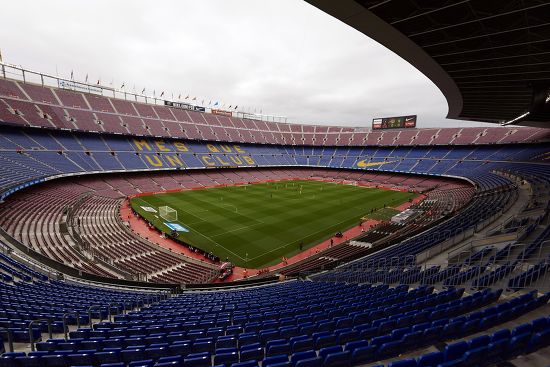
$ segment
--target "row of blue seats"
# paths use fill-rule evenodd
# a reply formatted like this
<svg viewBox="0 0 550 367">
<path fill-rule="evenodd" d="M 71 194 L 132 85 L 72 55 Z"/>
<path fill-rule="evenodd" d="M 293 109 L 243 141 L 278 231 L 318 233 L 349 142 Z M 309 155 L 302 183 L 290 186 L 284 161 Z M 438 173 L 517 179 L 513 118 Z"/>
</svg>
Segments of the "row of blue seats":
<svg viewBox="0 0 550 367">
<path fill-rule="evenodd" d="M 290 356 L 283 354 L 265 357 L 259 360 L 255 359 L 248 359 L 239 363 L 239 355 L 230 351 L 213 357 L 207 353 L 197 353 L 184 355 L 161 356 L 157 358 L 148 358 L 157 354 L 155 348 L 144 350 L 137 349 L 120 353 L 116 351 L 109 351 L 90 353 L 73 353 L 50 355 L 39 352 L 31 352 L 27 355 L 23 353 L 5 353 L 0 360 L 0 367 L 69 367 L 73 366 L 86 367 L 159 367 L 175 366 L 194 367 L 209 367 L 213 365 L 217 367 L 258 367 L 261 360 L 262 367 L 340 367 L 356 365 L 363 363 L 361 347 L 354 351 L 344 350 L 338 347 L 320 349 L 319 354 L 314 351 L 305 351 L 296 353 Z"/>
<path fill-rule="evenodd" d="M 99 366 L 110 363 L 114 363 L 131 366 L 142 365 L 168 365 L 191 367 L 228 366 L 237 367 L 239 362 L 254 366 L 261 360 L 263 366 L 294 367 L 341 367 L 367 363 L 393 356 L 406 350 L 441 339 L 426 340 L 423 336 L 413 335 L 422 342 L 415 345 L 399 344 L 399 350 L 395 349 L 397 345 L 381 340 L 348 342 L 345 346 L 335 345 L 321 348 L 317 354 L 313 349 L 279 353 L 265 356 L 262 348 L 254 344 L 239 350 L 235 348 L 219 348 L 213 356 L 208 352 L 192 352 L 183 345 L 174 344 L 168 347 L 158 346 L 147 348 L 136 347 L 128 350 L 120 350 L 113 348 L 100 352 L 96 351 L 83 351 L 76 353 L 69 351 L 56 351 L 54 355 L 47 352 L 32 352 L 27 355 L 23 353 L 6 353 L 0 360 L 0 366 L 10 367 L 31 366 L 64 367 L 73 364 Z M 482 358 L 486 352 L 490 356 L 509 357 L 523 351 L 537 349 L 550 343 L 550 318 L 541 318 L 529 323 L 521 325 L 512 330 L 505 329 L 494 333 L 491 337 L 487 336 L 476 337 L 468 342 L 458 342 L 447 346 L 444 352 L 429 353 L 418 358 L 392 362 L 389 366 L 435 366 L 441 364 L 447 366 L 466 366 L 477 365 L 488 360 Z M 499 350 L 498 356 L 494 349 Z"/>
<path fill-rule="evenodd" d="M 371 358 L 377 355 L 390 353 L 392 345 L 399 344 L 401 348 L 432 341 L 436 338 L 449 338 L 472 332 L 471 327 L 473 320 L 478 320 L 484 316 L 488 319 L 490 312 L 486 310 L 477 314 L 472 314 L 462 320 L 459 318 L 442 320 L 438 322 L 418 324 L 411 327 L 394 330 L 388 335 L 376 337 L 375 334 L 369 336 L 371 342 L 357 340 L 357 334 L 351 339 L 340 340 L 327 332 L 316 335 L 315 341 L 305 336 L 296 337 L 292 345 L 283 339 L 269 340 L 265 346 L 266 356 L 282 353 L 291 353 L 314 347 L 320 349 L 327 346 L 345 342 L 346 348 L 370 346 Z M 231 347 L 227 344 L 217 345 L 215 349 L 211 343 L 201 341 L 195 344 L 190 341 L 175 340 L 170 344 L 162 344 L 163 338 L 154 339 L 150 339 L 159 343 L 149 344 L 150 348 L 159 348 L 167 353 L 175 348 L 181 352 L 194 353 L 205 352 L 218 354 L 221 350 L 223 354 L 229 348 L 235 348 L 235 344 Z M 71 341 L 67 342 L 52 340 L 49 346 L 49 353 L 74 353 L 78 345 L 88 348 L 94 346 L 100 346 L 103 342 L 111 348 L 120 346 L 120 339 L 106 340 L 97 339 L 86 341 Z M 250 339 L 248 344 L 244 344 L 239 347 L 240 352 L 246 349 L 254 349 L 254 352 L 246 352 L 258 356 L 264 354 L 264 346 Z M 508 307 L 523 301 L 533 295 L 525 295 L 498 306 L 497 310 L 504 310 Z M 524 309 L 507 313 L 507 317 L 514 317 L 528 309 L 523 304 L 518 306 Z M 125 350 L 142 349 L 146 347 L 142 345 L 134 345 L 126 348 Z M 338 336 L 349 337 L 352 331 L 344 332 Z M 57 347 L 69 349 L 50 350 Z M 48 343 L 38 344 L 48 347 Z M 486 322 L 486 326 L 493 325 Z M 142 339 L 135 342 L 144 342 Z M 237 342 L 233 337 L 233 343 Z M 328 343 L 322 345 L 323 341 Z"/>
<path fill-rule="evenodd" d="M 21 281 L 11 284 L 0 280 L 0 327 L 8 329 L 0 332 L 0 336 L 6 339 L 10 331 L 15 342 L 28 342 L 31 336 L 29 332 L 29 324 L 33 321 L 35 325 L 32 330 L 32 339 L 40 339 L 42 332 L 48 331 L 48 319 L 53 333 L 64 333 L 63 324 L 64 319 L 70 325 L 78 324 L 75 312 L 79 313 L 79 323 L 84 325 L 89 323 L 88 309 L 93 306 L 92 316 L 104 319 L 110 314 L 119 314 L 125 309 L 130 310 L 137 307 L 150 304 L 154 301 L 153 294 L 142 292 L 130 292 L 85 286 L 55 281 L 49 282 L 37 280 L 32 283 Z"/>
<path fill-rule="evenodd" d="M 28 275 L 18 271 L 10 266 L 0 262 L 0 275 L 4 281 L 9 282 L 13 281 L 15 279 L 13 278 L 18 278 L 24 281 L 31 281 L 32 277 Z"/>
<path fill-rule="evenodd" d="M 198 324 L 158 323 L 145 327 L 141 324 L 137 325 L 130 322 L 126 325 L 118 323 L 105 323 L 94 325 L 94 330 L 86 329 L 80 329 L 70 333 L 71 337 L 81 338 L 102 337 L 123 337 L 139 335 L 164 334 L 172 332 L 184 335 L 191 340 L 208 337 L 216 337 L 234 335 L 252 335 L 256 338 L 267 338 L 268 335 L 287 338 L 302 333 L 310 333 L 347 328 L 359 325 L 363 326 L 367 325 L 374 327 L 389 325 L 393 322 L 404 324 L 424 321 L 431 310 L 446 309 L 446 305 L 458 306 L 462 305 L 470 307 L 474 306 L 473 302 L 468 303 L 469 299 L 459 300 L 457 295 L 462 293 L 454 291 L 447 292 L 447 297 L 440 297 L 440 302 L 446 303 L 429 303 L 430 307 L 422 306 L 420 302 L 412 304 L 411 309 L 391 308 L 382 311 L 374 311 L 358 313 L 353 318 L 337 319 L 329 319 L 322 313 L 305 318 L 299 323 L 291 318 L 279 322 L 271 321 L 260 324 L 244 326 L 232 325 L 225 327 L 217 327 L 205 329 L 197 328 Z M 482 298 L 481 294 L 477 297 L 479 301 L 475 305 L 483 304 L 490 300 Z M 115 326 L 113 328 L 102 328 L 103 325 Z M 497 295 L 491 294 L 491 299 L 499 298 Z M 418 305 L 419 309 L 415 309 L 414 305 Z"/>
<path fill-rule="evenodd" d="M 389 284 L 396 283 L 405 285 L 418 284 L 428 284 L 427 280 L 440 271 L 441 266 L 431 266 L 428 268 L 424 268 L 414 265 L 410 265 L 398 266 L 396 265 L 391 267 L 392 273 L 379 269 L 353 269 L 340 268 L 323 274 L 323 279 L 327 281 L 340 282 L 348 281 L 352 280 L 359 283 L 376 281 L 381 282 L 386 282 Z"/>
<path fill-rule="evenodd" d="M 8 264 L 11 268 L 17 269 L 16 271 L 24 273 L 28 276 L 32 277 L 42 281 L 47 281 L 48 277 L 45 275 L 32 269 L 25 265 L 13 259 L 6 254 L 0 253 L 0 260 Z"/>
<path fill-rule="evenodd" d="M 522 273 L 510 279 L 508 283 L 508 288 L 515 290 L 520 290 L 518 289 L 524 288 L 530 285 L 546 274 L 547 271 L 550 266 L 550 259 L 536 264 L 536 265 Z"/>
<path fill-rule="evenodd" d="M 330 321 L 341 324 L 348 323 L 354 324 L 361 323 L 397 313 L 404 313 L 409 311 L 434 305 L 461 297 L 463 289 L 451 289 L 435 294 L 430 294 L 416 298 L 402 297 L 398 299 L 390 300 L 384 305 L 355 303 L 350 306 L 346 306 L 332 310 L 325 310 L 316 306 L 311 306 L 300 311 L 286 313 L 271 311 L 260 314 L 240 315 L 230 314 L 219 314 L 215 317 L 208 318 L 200 316 L 179 317 L 172 312 L 168 313 L 154 314 L 149 313 L 146 318 L 133 317 L 137 314 L 115 316 L 115 322 L 103 322 L 95 324 L 95 329 L 102 329 L 146 326 L 160 322 L 165 324 L 170 323 L 205 330 L 209 327 L 225 327 L 235 329 L 242 329 L 246 331 L 257 331 L 263 328 L 293 326 L 306 322 L 313 323 Z"/>
<path fill-rule="evenodd" d="M 507 329 L 501 329 L 489 335 L 478 336 L 467 341 L 460 341 L 447 345 L 443 351 L 424 354 L 415 359 L 407 359 L 391 362 L 388 367 L 425 367 L 436 366 L 455 367 L 484 366 L 496 364 L 518 355 L 533 352 L 550 344 L 550 318 L 538 318 L 529 323 L 522 324 L 511 330 Z"/>
<path fill-rule="evenodd" d="M 166 321 L 187 322 L 189 326 L 201 326 L 205 328 L 221 322 L 226 323 L 229 319 L 232 325 L 256 327 L 265 323 L 282 322 L 286 325 L 304 322 L 313 321 L 315 317 L 319 319 L 323 318 L 350 317 L 360 313 L 374 312 L 373 317 L 377 314 L 382 315 L 388 306 L 392 310 L 397 307 L 405 309 L 416 303 L 428 304 L 435 302 L 441 302 L 442 298 L 453 297 L 460 297 L 455 290 L 431 295 L 433 289 L 423 288 L 388 297 L 379 296 L 378 300 L 371 300 L 363 298 L 344 298 L 340 300 L 327 302 L 321 298 L 303 307 L 297 308 L 292 304 L 285 313 L 284 305 L 277 305 L 272 307 L 254 308 L 248 311 L 243 310 L 237 311 L 212 310 L 210 314 L 206 314 L 201 310 L 194 312 L 188 310 L 187 314 L 179 305 L 180 297 L 175 298 L 141 311 L 115 317 L 115 322 L 132 322 L 136 325 L 143 321 L 149 322 L 162 319 Z M 118 325 L 102 323 L 98 325 Z"/>
<path fill-rule="evenodd" d="M 481 288 L 490 286 L 503 279 L 507 276 L 510 275 L 517 265 L 517 261 L 513 262 L 508 262 L 502 265 L 488 273 L 486 273 L 476 279 L 472 283 L 472 287 L 481 287 Z"/>
</svg>

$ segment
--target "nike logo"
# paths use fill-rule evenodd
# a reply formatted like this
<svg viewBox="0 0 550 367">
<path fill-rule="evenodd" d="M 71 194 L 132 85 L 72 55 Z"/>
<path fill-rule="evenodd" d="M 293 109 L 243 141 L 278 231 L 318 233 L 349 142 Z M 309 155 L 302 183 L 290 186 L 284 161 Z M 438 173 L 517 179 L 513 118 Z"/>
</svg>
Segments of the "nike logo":
<svg viewBox="0 0 550 367">
<path fill-rule="evenodd" d="M 393 161 L 374 162 L 367 162 L 366 158 L 365 160 L 364 160 L 357 162 L 357 167 L 363 168 L 368 167 L 379 166 L 395 162 Z"/>
</svg>

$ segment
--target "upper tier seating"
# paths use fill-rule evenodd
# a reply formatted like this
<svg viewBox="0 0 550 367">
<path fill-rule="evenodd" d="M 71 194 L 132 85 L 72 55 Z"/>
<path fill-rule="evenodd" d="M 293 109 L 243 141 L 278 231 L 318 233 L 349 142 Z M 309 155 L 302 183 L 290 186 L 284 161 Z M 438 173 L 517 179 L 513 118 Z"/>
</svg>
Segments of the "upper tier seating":
<svg viewBox="0 0 550 367">
<path fill-rule="evenodd" d="M 460 176 L 476 178 L 480 185 L 486 185 L 481 178 L 482 173 L 495 169 L 506 169 L 506 160 L 523 161 L 538 157 L 547 152 L 546 145 L 498 145 L 475 147 L 383 147 L 377 148 L 311 147 L 217 144 L 177 140 L 142 139 L 108 135 L 83 134 L 60 132 L 56 133 L 33 129 L 28 130 L 0 127 L 0 190 L 4 191 L 14 186 L 44 179 L 47 177 L 70 173 L 178 168 L 189 168 L 279 166 L 308 166 L 338 168 L 353 168 L 362 170 Z M 406 181 L 403 186 L 410 186 Z"/>
<path fill-rule="evenodd" d="M 244 119 L 191 111 L 170 107 L 133 102 L 56 88 L 46 87 L 0 78 L 0 122 L 23 126 L 76 129 L 83 131 L 90 131 L 202 140 L 271 144 L 329 146 L 398 145 L 471 144 L 525 142 L 548 140 L 550 134 L 546 129 L 497 127 L 485 128 L 388 130 L 384 131 L 366 132 L 362 129 L 291 124 Z"/>
</svg>

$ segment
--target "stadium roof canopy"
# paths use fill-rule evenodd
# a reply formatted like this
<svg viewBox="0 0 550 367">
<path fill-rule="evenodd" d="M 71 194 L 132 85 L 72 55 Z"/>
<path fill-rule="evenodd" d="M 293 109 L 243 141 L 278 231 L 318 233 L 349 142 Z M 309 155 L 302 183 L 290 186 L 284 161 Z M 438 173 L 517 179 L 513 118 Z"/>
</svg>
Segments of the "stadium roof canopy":
<svg viewBox="0 0 550 367">
<path fill-rule="evenodd" d="M 311 4 L 351 26 L 393 51 L 409 62 L 433 81 L 445 95 L 449 105 L 448 118 L 473 120 L 500 123 L 504 122 L 535 126 L 550 126 L 550 104 L 546 103 L 550 84 L 550 1 L 546 0 L 305 0 Z M 518 118 L 528 112 L 526 116 Z"/>
</svg>

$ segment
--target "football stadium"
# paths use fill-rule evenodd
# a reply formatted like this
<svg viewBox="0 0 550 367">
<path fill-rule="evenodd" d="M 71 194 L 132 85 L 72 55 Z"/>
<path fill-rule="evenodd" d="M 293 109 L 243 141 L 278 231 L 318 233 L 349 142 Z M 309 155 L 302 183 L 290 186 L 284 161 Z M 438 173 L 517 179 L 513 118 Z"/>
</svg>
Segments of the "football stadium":
<svg viewBox="0 0 550 367">
<path fill-rule="evenodd" d="M 549 1 L 480 0 L 292 0 L 311 13 L 312 21 L 300 22 L 300 29 L 315 28 L 317 15 L 346 30 L 351 38 L 370 39 L 424 76 L 445 97 L 447 115 L 431 127 L 413 105 L 370 119 L 358 115 L 361 125 L 333 122 L 300 123 L 254 108 L 162 92 L 129 89 L 106 82 L 38 70 L 43 62 L 38 52 L 26 57 L 32 68 L 0 58 L 0 367 L 179 367 L 353 367 L 550 366 L 550 48 L 550 5 Z M 223 25 L 197 15 L 198 21 L 223 32 L 232 19 L 223 13 Z M 78 55 L 50 46 L 66 64 Z M 289 85 L 282 97 L 284 101 L 298 98 Z M 217 78 L 202 77 L 201 83 L 214 86 Z M 338 101 L 332 101 L 324 114 L 339 109 Z M 282 100 L 262 89 L 265 99 Z M 156 74 L 144 69 L 145 78 L 154 79 Z M 116 33 L 104 43 L 116 45 Z M 20 29 L 34 28 L 30 19 Z M 262 62 L 277 64 L 265 54 Z M 148 23 L 136 15 L 134 24 Z"/>
</svg>

